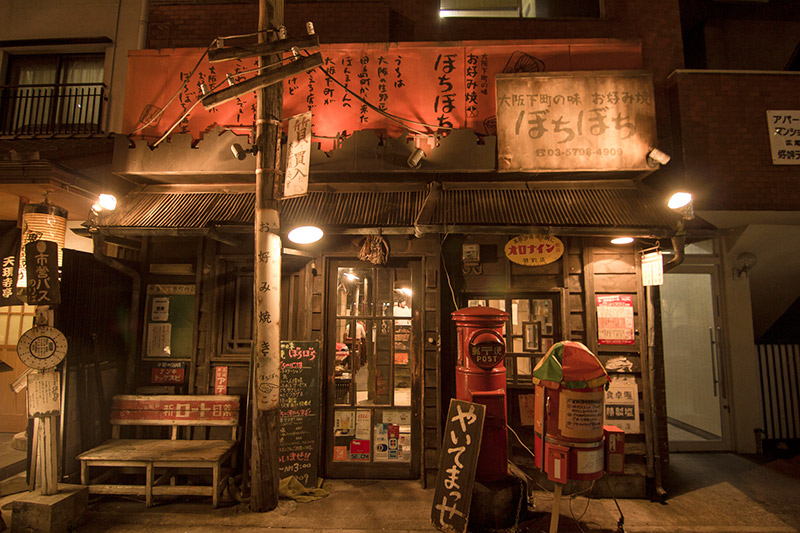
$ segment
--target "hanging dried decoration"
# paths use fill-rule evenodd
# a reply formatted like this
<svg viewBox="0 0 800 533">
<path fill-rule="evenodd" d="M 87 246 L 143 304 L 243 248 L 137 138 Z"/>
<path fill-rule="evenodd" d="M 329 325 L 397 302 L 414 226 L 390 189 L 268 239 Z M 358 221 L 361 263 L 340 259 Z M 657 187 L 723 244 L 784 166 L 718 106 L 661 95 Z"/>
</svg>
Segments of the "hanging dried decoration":
<svg viewBox="0 0 800 533">
<path fill-rule="evenodd" d="M 387 263 L 389 254 L 389 246 L 387 241 L 380 235 L 367 235 L 359 241 L 358 245 L 360 248 L 357 257 L 361 260 L 370 262 L 377 265 L 384 265 Z"/>
</svg>

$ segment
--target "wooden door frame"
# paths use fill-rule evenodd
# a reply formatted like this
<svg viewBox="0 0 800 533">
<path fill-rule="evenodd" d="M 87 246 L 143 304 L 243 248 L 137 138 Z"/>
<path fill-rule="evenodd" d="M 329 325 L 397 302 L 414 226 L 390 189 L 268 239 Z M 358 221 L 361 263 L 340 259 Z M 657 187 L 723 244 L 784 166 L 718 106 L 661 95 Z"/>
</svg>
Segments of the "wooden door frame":
<svg viewBox="0 0 800 533">
<path fill-rule="evenodd" d="M 322 370 L 324 377 L 324 421 L 321 428 L 323 433 L 321 441 L 324 451 L 321 457 L 323 464 L 321 470 L 326 477 L 377 479 L 419 479 L 422 462 L 422 422 L 423 386 L 422 377 L 424 356 L 423 351 L 423 321 L 424 306 L 422 300 L 424 286 L 422 272 L 423 258 L 415 256 L 399 256 L 390 259 L 387 265 L 381 266 L 374 265 L 348 257 L 328 256 L 325 263 L 325 339 L 323 352 L 325 356 Z M 330 364 L 336 341 L 335 335 L 337 315 L 335 311 L 338 271 L 339 267 L 368 268 L 372 269 L 387 268 L 411 268 L 413 293 L 421 296 L 412 298 L 412 329 L 416 334 L 413 339 L 413 351 L 415 359 L 411 367 L 412 387 L 411 407 L 400 406 L 396 409 L 410 409 L 412 418 L 411 429 L 411 461 L 407 463 L 374 462 L 373 443 L 369 444 L 371 461 L 362 463 L 356 462 L 333 462 L 332 434 L 334 422 L 335 401 L 334 397 L 335 389 Z M 393 405 L 383 406 L 363 406 L 369 409 L 394 409 Z M 370 469 L 379 469 L 378 475 L 371 475 Z M 353 411 L 358 411 L 359 406 L 352 406 Z M 372 419 L 370 431 L 375 430 Z"/>
</svg>

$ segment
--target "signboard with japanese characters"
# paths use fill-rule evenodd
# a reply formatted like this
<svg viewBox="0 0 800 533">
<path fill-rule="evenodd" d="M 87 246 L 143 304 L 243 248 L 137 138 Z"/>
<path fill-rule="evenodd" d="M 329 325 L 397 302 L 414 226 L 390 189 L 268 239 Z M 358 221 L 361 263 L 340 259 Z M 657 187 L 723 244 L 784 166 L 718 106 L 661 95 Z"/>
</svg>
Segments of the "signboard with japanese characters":
<svg viewBox="0 0 800 533">
<path fill-rule="evenodd" d="M 508 241 L 504 248 L 504 253 L 509 260 L 515 263 L 525 266 L 540 266 L 555 262 L 563 255 L 564 249 L 563 242 L 555 236 L 543 235 L 520 235 Z"/>
<path fill-rule="evenodd" d="M 185 364 L 181 362 L 165 361 L 155 362 L 154 366 L 151 370 L 151 384 L 168 385 L 179 385 L 184 382 L 185 374 Z"/>
<path fill-rule="evenodd" d="M 451 399 L 448 411 L 442 446 L 440 452 L 439 465 L 431 514 L 432 522 L 438 530 L 450 532 L 466 532 L 478 457 L 480 451 L 482 432 L 486 409 L 484 405 L 455 399 Z"/>
<path fill-rule="evenodd" d="M 630 70 L 642 68 L 641 41 L 542 42 L 522 40 L 513 42 L 321 44 L 322 68 L 328 76 L 315 69 L 284 80 L 283 115 L 288 117 L 309 111 L 314 113 L 312 133 L 325 150 L 330 150 L 341 137 L 358 130 L 374 130 L 382 136 L 396 137 L 410 129 L 389 114 L 395 114 L 444 128 L 469 128 L 481 135 L 496 135 L 494 76 L 500 72 L 542 72 L 596 70 Z M 202 95 L 201 85 L 205 84 L 213 90 L 224 85 L 228 74 L 236 81 L 243 81 L 256 65 L 256 57 L 215 64 L 209 62 L 201 49 L 133 50 L 128 59 L 128 80 L 122 130 L 156 140 L 173 124 L 178 123 L 174 133 L 188 133 L 199 140 L 213 124 L 223 124 L 240 134 L 250 134 L 256 111 L 254 96 L 249 94 L 208 111 L 198 106 L 181 121 L 182 116 Z M 171 96 L 177 92 L 180 96 L 167 106 Z M 153 79 L 163 80 L 158 84 L 149 83 Z"/>
<path fill-rule="evenodd" d="M 312 113 L 310 111 L 291 117 L 288 124 L 287 151 L 286 167 L 283 197 L 301 196 L 307 194 L 308 186 L 309 169 L 311 154 Z"/>
<path fill-rule="evenodd" d="M 27 304 L 32 305 L 56 305 L 60 303 L 60 288 L 58 274 L 58 246 L 55 242 L 43 240 L 37 240 L 25 244 L 25 253 L 27 260 Z"/>
<path fill-rule="evenodd" d="M 48 371 L 44 372 L 34 372 L 29 374 L 27 380 L 28 417 L 45 416 L 54 415 L 59 413 L 61 404 L 60 385 L 60 373 L 55 371 Z"/>
<path fill-rule="evenodd" d="M 23 303 L 15 296 L 15 288 L 17 276 L 18 260 L 18 254 L 20 247 L 21 230 L 17 227 L 16 221 L 4 221 L 0 223 L 0 264 L 2 264 L 2 271 L 0 271 L 0 307 L 15 305 L 20 305 Z"/>
<path fill-rule="evenodd" d="M 800 110 L 768 110 L 767 115 L 772 159 L 773 165 L 800 165 Z"/>
<path fill-rule="evenodd" d="M 320 390 L 319 367 L 320 369 L 319 341 L 281 341 L 280 347 L 281 369 L 279 398 L 280 406 L 280 424 L 278 466 L 281 479 L 293 475 L 306 487 L 316 487 L 318 479 L 317 469 L 320 446 Z M 356 436 L 358 439 L 360 423 L 356 421 Z M 366 440 L 367 452 L 369 448 L 369 440 Z"/>
<path fill-rule="evenodd" d="M 659 251 L 655 251 L 649 253 L 643 254 L 641 261 L 642 269 L 642 282 L 644 286 L 658 286 L 663 284 L 663 254 Z"/>
<path fill-rule="evenodd" d="M 596 297 L 598 325 L 598 343 L 602 345 L 631 345 L 635 343 L 633 302 L 631 295 L 605 295 Z"/>
<path fill-rule="evenodd" d="M 655 109 L 652 77 L 649 73 L 629 72 L 592 71 L 580 72 L 496 74 L 497 105 L 498 171 L 510 171 L 647 170 L 647 153 L 656 145 Z"/>
<path fill-rule="evenodd" d="M 228 390 L 228 366 L 216 366 L 214 374 L 214 395 L 226 395 Z"/>
<path fill-rule="evenodd" d="M 627 433 L 640 433 L 639 418 L 638 387 L 633 377 L 613 377 L 610 382 L 609 387 L 605 392 L 605 408 L 604 425 L 610 425 L 618 427 Z"/>
</svg>

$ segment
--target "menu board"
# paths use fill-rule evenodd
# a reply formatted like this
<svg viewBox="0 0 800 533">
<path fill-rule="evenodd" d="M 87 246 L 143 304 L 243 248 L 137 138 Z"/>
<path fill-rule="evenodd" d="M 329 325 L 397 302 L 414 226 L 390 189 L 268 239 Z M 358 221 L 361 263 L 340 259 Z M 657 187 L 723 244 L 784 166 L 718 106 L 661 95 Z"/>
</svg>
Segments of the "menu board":
<svg viewBox="0 0 800 533">
<path fill-rule="evenodd" d="M 317 486 L 318 474 L 320 409 L 319 360 L 319 341 L 281 341 L 280 414 L 279 454 L 278 463 L 281 478 L 295 476 L 304 486 L 313 488 Z"/>
</svg>

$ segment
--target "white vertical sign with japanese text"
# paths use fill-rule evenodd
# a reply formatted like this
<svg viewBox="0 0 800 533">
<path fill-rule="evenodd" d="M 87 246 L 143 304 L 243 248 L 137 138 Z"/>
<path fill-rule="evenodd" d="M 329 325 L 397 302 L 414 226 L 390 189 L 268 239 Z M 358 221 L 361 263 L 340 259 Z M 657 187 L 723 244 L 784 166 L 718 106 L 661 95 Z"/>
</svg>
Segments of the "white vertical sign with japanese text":
<svg viewBox="0 0 800 533">
<path fill-rule="evenodd" d="M 632 377 L 613 377 L 610 382 L 609 387 L 605 392 L 605 403 L 604 424 L 618 427 L 626 433 L 640 433 L 639 415 L 638 386 Z"/>
<path fill-rule="evenodd" d="M 288 125 L 286 171 L 285 175 L 283 197 L 289 197 L 301 196 L 307 194 L 311 151 L 311 136 L 312 114 L 311 111 L 290 117 Z"/>
<path fill-rule="evenodd" d="M 663 284 L 663 261 L 662 252 L 656 251 L 642 255 L 642 280 L 643 286 L 657 286 Z"/>
<path fill-rule="evenodd" d="M 800 110 L 768 110 L 767 115 L 772 159 L 773 165 L 800 165 Z"/>
</svg>

